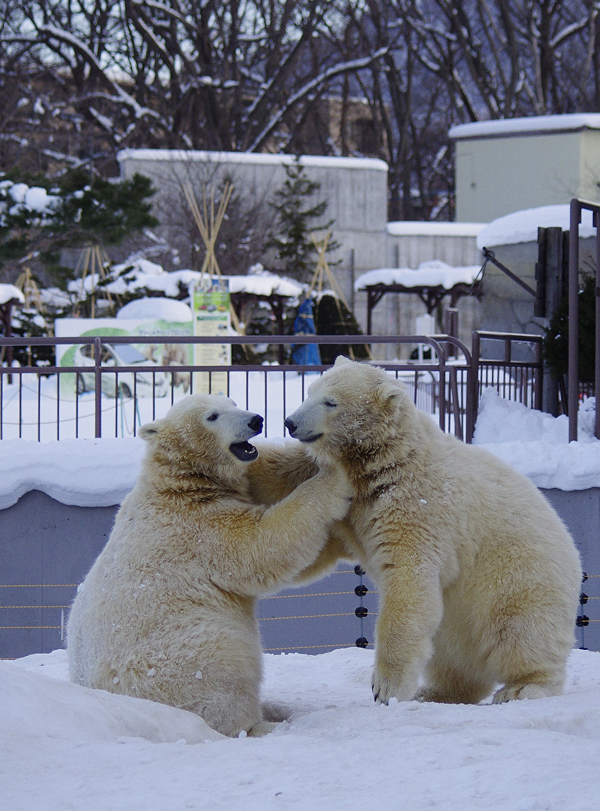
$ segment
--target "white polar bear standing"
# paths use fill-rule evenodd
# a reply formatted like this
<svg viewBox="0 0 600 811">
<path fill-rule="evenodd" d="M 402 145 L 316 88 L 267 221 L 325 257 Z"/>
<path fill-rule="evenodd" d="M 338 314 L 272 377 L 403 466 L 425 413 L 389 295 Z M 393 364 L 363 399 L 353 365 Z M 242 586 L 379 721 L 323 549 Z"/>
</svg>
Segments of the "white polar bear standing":
<svg viewBox="0 0 600 811">
<path fill-rule="evenodd" d="M 574 641 L 574 628 L 582 575 L 579 557 L 570 535 L 553 509 L 530 481 L 485 450 L 465 444 L 441 431 L 430 417 L 415 408 L 404 386 L 377 367 L 340 361 L 310 387 L 308 399 L 285 421 L 291 435 L 300 440 L 317 463 L 338 463 L 344 468 L 356 490 L 343 537 L 334 534 L 320 558 L 325 568 L 338 555 L 358 559 L 380 588 L 380 607 L 376 630 L 376 657 L 373 678 L 374 699 L 387 703 L 391 697 L 406 701 L 417 696 L 418 679 L 424 674 L 427 686 L 419 694 L 425 700 L 476 704 L 500 685 L 493 702 L 556 695 L 564 686 L 566 660 Z M 291 465 L 277 460 L 278 451 L 271 450 L 271 467 Z M 296 453 L 297 475 L 303 463 Z M 318 564 L 308 570 L 314 576 Z"/>
<path fill-rule="evenodd" d="M 330 523 L 347 512 L 351 490 L 344 472 L 331 468 L 319 471 L 280 502 L 269 508 L 251 503 L 245 473 L 258 451 L 246 441 L 262 431 L 262 417 L 237 409 L 229 398 L 211 395 L 191 395 L 172 407 L 166 417 L 142 427 L 139 434 L 149 444 L 139 480 L 119 510 L 111 537 L 78 591 L 68 622 L 68 654 L 71 679 L 79 684 L 158 701 L 197 713 L 222 735 L 235 736 L 243 730 L 258 736 L 273 728 L 264 720 L 259 702 L 262 655 L 255 611 L 255 597 L 274 591 L 311 563 L 326 540 Z"/>
</svg>

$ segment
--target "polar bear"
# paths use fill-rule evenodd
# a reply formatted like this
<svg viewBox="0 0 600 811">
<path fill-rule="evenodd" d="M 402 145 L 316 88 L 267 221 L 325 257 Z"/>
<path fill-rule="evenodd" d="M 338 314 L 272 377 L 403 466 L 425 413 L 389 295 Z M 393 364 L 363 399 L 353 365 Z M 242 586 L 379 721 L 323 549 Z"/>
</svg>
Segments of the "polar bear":
<svg viewBox="0 0 600 811">
<path fill-rule="evenodd" d="M 358 560 L 380 588 L 380 606 L 376 629 L 376 654 L 372 683 L 375 700 L 388 704 L 390 699 L 409 700 L 417 696 L 420 676 L 426 683 L 417 697 L 438 702 L 477 703 L 496 689 L 493 702 L 556 695 L 563 689 L 566 661 L 574 640 L 574 628 L 582 575 L 579 557 L 571 537 L 553 509 L 530 481 L 483 449 L 467 445 L 440 430 L 430 416 L 416 410 L 405 387 L 380 368 L 348 361 L 337 364 L 311 386 L 306 400 L 286 421 L 286 426 L 319 465 L 337 463 L 345 469 L 355 489 L 343 536 L 336 532 L 309 573 L 313 576 L 340 556 Z M 295 480 L 310 474 L 313 462 L 303 461 L 298 449 L 289 451 L 290 458 L 278 463 L 276 448 L 263 461 L 263 474 L 271 474 L 280 464 L 284 471 L 295 468 Z M 259 499 L 265 481 L 253 485 Z"/>
<path fill-rule="evenodd" d="M 68 620 L 67 645 L 71 680 L 79 684 L 158 701 L 195 712 L 220 733 L 232 737 L 245 730 L 252 735 L 264 734 L 274 726 L 264 719 L 258 697 L 263 663 L 254 599 L 283 585 L 315 558 L 326 539 L 330 523 L 346 514 L 352 489 L 342 469 L 325 466 L 278 503 L 268 508 L 251 503 L 245 474 L 258 452 L 248 441 L 262 430 L 262 417 L 236 408 L 229 398 L 212 395 L 189 395 L 173 406 L 165 417 L 142 427 L 139 434 L 149 444 L 138 482 L 119 510 L 111 537 L 78 591 Z"/>
</svg>

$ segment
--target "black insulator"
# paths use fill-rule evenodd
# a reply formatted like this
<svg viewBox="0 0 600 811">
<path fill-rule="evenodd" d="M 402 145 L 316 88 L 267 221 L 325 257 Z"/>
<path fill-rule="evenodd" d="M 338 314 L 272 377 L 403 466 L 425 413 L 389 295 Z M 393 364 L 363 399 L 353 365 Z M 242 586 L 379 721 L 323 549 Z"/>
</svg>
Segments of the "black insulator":
<svg viewBox="0 0 600 811">
<path fill-rule="evenodd" d="M 368 613 L 368 609 L 364 606 L 360 606 L 355 609 L 355 614 L 358 618 L 362 618 L 366 617 Z"/>
<path fill-rule="evenodd" d="M 576 618 L 576 626 L 579 627 L 583 627 L 588 626 L 590 621 L 589 619 L 590 618 L 585 615 L 581 615 Z"/>
<path fill-rule="evenodd" d="M 361 637 L 356 640 L 356 646 L 360 648 L 366 648 L 368 645 L 368 641 L 365 637 Z"/>
<path fill-rule="evenodd" d="M 585 572 L 583 572 L 582 575 L 582 582 L 583 582 L 587 581 L 588 577 L 587 573 Z"/>
<path fill-rule="evenodd" d="M 354 591 L 357 596 L 361 597 L 365 595 L 368 591 L 368 587 L 363 584 L 359 584 L 361 585 L 356 586 Z"/>
<path fill-rule="evenodd" d="M 580 595 L 579 602 L 581 605 L 585 605 L 588 601 L 588 595 L 582 592 Z"/>
<path fill-rule="evenodd" d="M 357 576 L 361 576 L 365 574 L 365 572 L 360 565 L 356 565 L 354 568 L 354 571 Z"/>
</svg>

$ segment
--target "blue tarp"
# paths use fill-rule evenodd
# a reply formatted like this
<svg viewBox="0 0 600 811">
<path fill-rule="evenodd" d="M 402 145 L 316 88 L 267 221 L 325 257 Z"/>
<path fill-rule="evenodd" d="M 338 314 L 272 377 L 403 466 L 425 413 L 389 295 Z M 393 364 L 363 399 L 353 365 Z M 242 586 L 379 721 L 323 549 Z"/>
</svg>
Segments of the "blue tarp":
<svg viewBox="0 0 600 811">
<path fill-rule="evenodd" d="M 315 335 L 316 331 L 314 319 L 314 308 L 312 300 L 306 299 L 300 304 L 294 324 L 294 334 L 299 335 L 306 334 L 311 335 Z M 321 365 L 321 360 L 318 344 L 307 344 L 305 345 L 292 345 L 292 353 L 291 358 L 293 363 L 297 365 Z"/>
</svg>

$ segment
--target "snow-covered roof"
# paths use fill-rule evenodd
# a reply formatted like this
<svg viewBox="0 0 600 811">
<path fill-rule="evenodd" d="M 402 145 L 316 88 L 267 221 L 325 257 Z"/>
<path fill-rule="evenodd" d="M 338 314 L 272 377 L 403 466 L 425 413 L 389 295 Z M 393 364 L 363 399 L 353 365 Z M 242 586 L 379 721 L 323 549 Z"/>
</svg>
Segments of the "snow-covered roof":
<svg viewBox="0 0 600 811">
<path fill-rule="evenodd" d="M 130 159 L 141 161 L 169 161 L 264 165 L 278 165 L 292 163 L 295 159 L 293 155 L 238 152 L 226 152 L 191 150 L 143 149 L 125 149 L 117 152 L 117 160 L 121 162 Z M 368 169 L 387 172 L 389 167 L 383 160 L 368 158 L 325 156 L 313 156 L 307 155 L 301 157 L 301 164 L 306 167 L 317 167 L 355 169 Z"/>
<path fill-rule="evenodd" d="M 496 219 L 482 229 L 477 237 L 477 246 L 480 250 L 485 247 L 532 242 L 537 242 L 537 227 L 558 227 L 568 231 L 570 226 L 570 204 L 544 206 L 515 212 Z M 592 212 L 584 209 L 582 213 L 582 219 L 579 229 L 579 234 L 581 238 L 593 237 L 595 233 L 592 223 Z"/>
<path fill-rule="evenodd" d="M 278 275 L 264 271 L 259 274 L 250 274 L 242 276 L 234 276 L 226 277 L 229 281 L 229 289 L 231 293 L 242 292 L 250 294 L 265 296 L 278 295 L 295 298 L 299 297 L 303 291 L 303 286 L 296 281 L 278 276 Z"/>
<path fill-rule="evenodd" d="M 381 269 L 373 270 L 361 275 L 356 279 L 354 287 L 356 291 L 378 284 L 389 285 L 401 285 L 408 288 L 415 287 L 442 287 L 448 290 L 460 283 L 471 284 L 475 280 L 481 269 L 481 265 L 458 267 L 453 267 L 439 260 L 430 260 L 420 264 L 418 269 L 402 268 Z"/>
<path fill-rule="evenodd" d="M 184 302 L 172 298 L 152 297 L 146 297 L 129 302 L 116 313 L 117 319 L 139 319 L 162 320 L 170 322 L 191 322 L 193 318 L 191 308 Z"/>
<path fill-rule="evenodd" d="M 200 283 L 203 276 L 202 272 L 185 269 L 167 272 L 159 265 L 144 259 L 134 259 L 113 267 L 111 273 L 119 277 L 102 288 L 112 294 L 120 295 L 142 289 L 163 293 L 167 298 L 176 298 L 181 293 L 181 285 L 189 290 Z M 278 295 L 296 298 L 303 292 L 303 286 L 297 282 L 266 271 L 259 265 L 255 265 L 246 275 L 222 276 L 229 281 L 229 290 L 233 293 L 243 292 L 263 296 Z M 68 283 L 68 290 L 76 295 L 89 294 L 99 282 L 98 274 L 90 274 L 83 280 L 79 278 Z"/>
<path fill-rule="evenodd" d="M 405 221 L 396 221 L 387 223 L 387 231 L 390 236 L 440 236 L 463 237 L 476 237 L 485 226 L 485 223 L 445 222 Z"/>
<path fill-rule="evenodd" d="M 12 284 L 4 284 L 0 284 L 0 305 L 5 304 L 12 299 L 15 299 L 24 304 L 24 296 L 21 290 Z"/>
<path fill-rule="evenodd" d="M 474 138 L 495 137 L 528 134 L 540 134 L 554 132 L 576 131 L 584 129 L 600 129 L 600 113 L 578 113 L 573 114 L 538 116 L 525 117 L 474 122 L 455 126 L 450 129 L 448 134 L 451 139 L 457 140 Z"/>
</svg>

